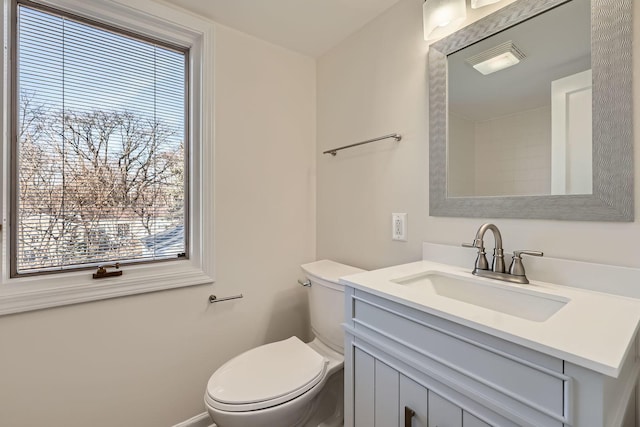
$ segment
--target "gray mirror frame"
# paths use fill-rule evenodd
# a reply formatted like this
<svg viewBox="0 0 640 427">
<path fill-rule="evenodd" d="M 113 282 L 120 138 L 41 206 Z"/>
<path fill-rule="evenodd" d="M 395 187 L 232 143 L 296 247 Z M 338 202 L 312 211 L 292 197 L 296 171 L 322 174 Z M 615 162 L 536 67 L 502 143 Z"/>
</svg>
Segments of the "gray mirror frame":
<svg viewBox="0 0 640 427">
<path fill-rule="evenodd" d="M 591 0 L 591 35 L 593 86 L 593 195 L 514 196 L 502 197 L 447 197 L 447 55 L 452 53 L 570 0 L 518 0 L 513 3 L 437 42 L 430 46 L 428 57 L 429 97 L 429 142 L 430 216 L 574 220 L 587 221 L 634 221 L 633 109 L 632 88 L 632 0 Z"/>
</svg>

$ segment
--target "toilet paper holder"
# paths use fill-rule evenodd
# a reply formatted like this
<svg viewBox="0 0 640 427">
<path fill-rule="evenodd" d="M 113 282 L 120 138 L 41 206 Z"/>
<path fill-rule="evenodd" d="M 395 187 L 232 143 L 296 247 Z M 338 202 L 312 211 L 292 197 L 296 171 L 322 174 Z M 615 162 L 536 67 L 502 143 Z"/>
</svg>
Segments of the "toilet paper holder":
<svg viewBox="0 0 640 427">
<path fill-rule="evenodd" d="M 219 298 L 215 295 L 210 295 L 208 299 L 210 303 L 214 303 L 226 301 L 230 300 L 243 298 L 243 293 L 238 295 L 231 296 Z"/>
</svg>

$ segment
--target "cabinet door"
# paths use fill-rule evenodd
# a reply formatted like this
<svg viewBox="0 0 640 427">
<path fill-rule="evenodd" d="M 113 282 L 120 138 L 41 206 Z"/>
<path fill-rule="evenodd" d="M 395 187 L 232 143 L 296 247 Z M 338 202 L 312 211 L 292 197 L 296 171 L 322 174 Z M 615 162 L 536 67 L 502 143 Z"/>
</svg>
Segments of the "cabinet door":
<svg viewBox="0 0 640 427">
<path fill-rule="evenodd" d="M 396 370 L 377 360 L 375 362 L 375 394 L 374 398 L 375 406 L 375 427 L 387 427 L 398 426 L 400 418 L 399 411 L 399 379 L 400 375 Z"/>
<path fill-rule="evenodd" d="M 374 387 L 375 373 L 375 359 L 370 355 L 356 348 L 354 352 L 354 427 L 369 427 L 374 426 L 374 403 L 375 391 Z"/>
<path fill-rule="evenodd" d="M 399 402 L 400 416 L 400 427 L 428 427 L 428 390 L 414 381 L 400 374 L 400 398 Z"/>
<path fill-rule="evenodd" d="M 491 426 L 483 421 L 472 415 L 464 411 L 463 412 L 463 422 L 462 420 L 463 427 L 491 427 Z"/>
<path fill-rule="evenodd" d="M 428 418 L 430 427 L 462 427 L 462 409 L 454 404 L 436 394 L 429 390 L 428 395 L 428 409 L 429 407 Z"/>
</svg>

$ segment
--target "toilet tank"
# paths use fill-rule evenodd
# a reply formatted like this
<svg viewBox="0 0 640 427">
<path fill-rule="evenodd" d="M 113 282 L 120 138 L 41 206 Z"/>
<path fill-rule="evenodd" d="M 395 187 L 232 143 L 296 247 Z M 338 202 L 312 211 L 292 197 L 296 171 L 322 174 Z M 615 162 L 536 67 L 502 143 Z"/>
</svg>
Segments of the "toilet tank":
<svg viewBox="0 0 640 427">
<path fill-rule="evenodd" d="M 301 266 L 311 284 L 308 295 L 311 327 L 314 334 L 321 342 L 338 352 L 343 353 L 344 341 L 344 333 L 342 329 L 342 324 L 344 320 L 344 287 L 338 283 L 338 279 L 343 276 L 364 272 L 365 270 L 328 260 L 322 260 L 306 264 Z"/>
</svg>

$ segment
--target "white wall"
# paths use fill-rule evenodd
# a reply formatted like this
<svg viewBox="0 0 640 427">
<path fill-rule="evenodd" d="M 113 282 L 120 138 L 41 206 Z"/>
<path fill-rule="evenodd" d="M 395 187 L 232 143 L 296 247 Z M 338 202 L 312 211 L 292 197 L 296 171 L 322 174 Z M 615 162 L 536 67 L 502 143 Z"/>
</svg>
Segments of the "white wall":
<svg viewBox="0 0 640 427">
<path fill-rule="evenodd" d="M 476 165 L 477 163 L 475 133 L 475 124 L 473 121 L 451 111 L 448 116 L 449 142 L 447 155 L 448 169 L 447 193 L 453 197 L 472 196 L 476 194 Z"/>
<path fill-rule="evenodd" d="M 215 73 L 215 141 L 215 177 L 216 283 L 212 286 L 193 287 L 0 317 L 0 426 L 101 427 L 125 426 L 148 427 L 170 426 L 204 411 L 203 397 L 207 379 L 224 361 L 256 345 L 296 335 L 307 339 L 306 294 L 296 283 L 300 264 L 315 259 L 315 159 L 315 61 L 223 27 L 217 27 L 216 41 Z M 221 296 L 244 293 L 242 300 L 211 305 L 206 300 L 211 293 Z"/>
<path fill-rule="evenodd" d="M 372 268 L 400 263 L 419 258 L 421 242 L 425 234 L 428 186 L 427 176 L 428 150 L 426 139 L 428 132 L 427 110 L 426 61 L 427 47 L 422 35 L 421 0 L 400 2 L 364 28 L 320 58 L 317 64 L 317 152 L 394 132 L 402 133 L 403 139 L 400 143 L 388 140 L 340 152 L 336 157 L 325 155 L 317 158 L 317 226 L 318 256 L 365 268 Z M 391 241 L 391 212 L 408 212 L 409 242 Z"/>
<path fill-rule="evenodd" d="M 610 223 L 561 221 L 446 218 L 428 217 L 428 118 L 427 43 L 423 41 L 421 15 L 422 0 L 402 0 L 397 4 L 318 60 L 317 74 L 317 119 L 319 152 L 331 147 L 390 132 L 400 132 L 403 136 L 402 143 L 382 142 L 340 153 L 337 157 L 323 156 L 318 158 L 318 203 L 317 250 L 319 258 L 332 258 L 366 268 L 374 268 L 421 259 L 421 241 L 454 244 L 471 241 L 479 225 L 487 221 L 495 222 L 501 229 L 506 249 L 541 249 L 549 256 L 561 257 L 635 267 L 640 267 L 640 208 L 636 207 L 636 223 Z M 390 241 L 390 216 L 391 212 L 409 212 L 409 242 Z M 636 200 L 640 199 L 640 120 L 635 123 Z M 640 44 L 640 2 L 634 2 L 634 44 Z M 640 56 L 634 55 L 635 82 L 640 81 Z M 634 85 L 635 100 L 640 100 L 640 85 Z M 488 7 L 473 12 L 485 14 L 495 9 Z M 506 1 L 492 6 L 503 7 Z"/>
<path fill-rule="evenodd" d="M 514 195 L 532 195 L 551 194 L 551 106 L 543 107 L 524 111 L 475 123 L 476 160 L 475 165 L 475 195 L 481 196 Z"/>
<path fill-rule="evenodd" d="M 449 113 L 448 126 L 449 130 L 447 159 L 448 163 L 447 188 L 448 194 L 453 197 L 468 196 L 533 195 L 551 194 L 551 106 L 544 106 L 538 108 L 514 113 L 509 115 L 475 122 L 452 112 Z"/>
</svg>

